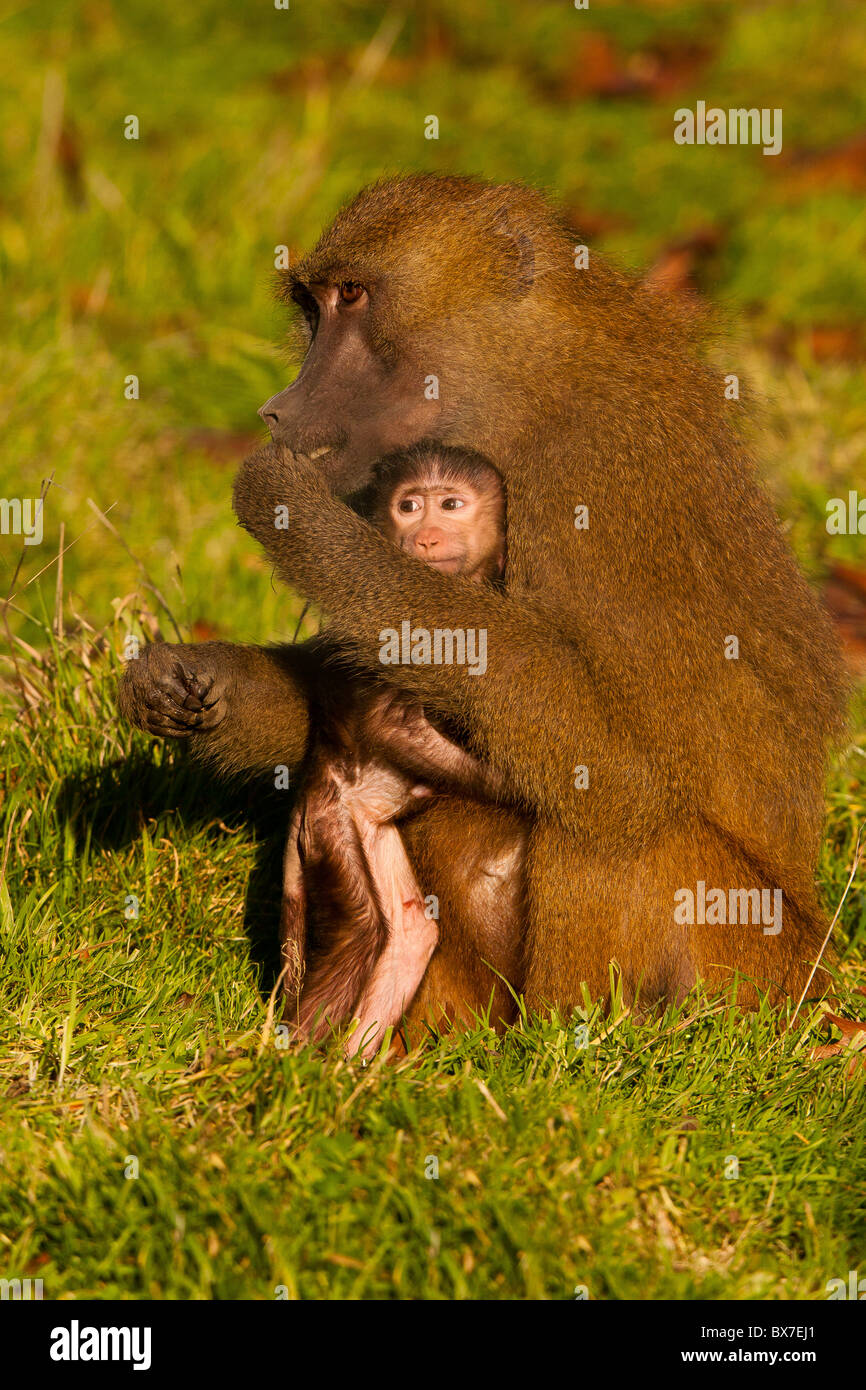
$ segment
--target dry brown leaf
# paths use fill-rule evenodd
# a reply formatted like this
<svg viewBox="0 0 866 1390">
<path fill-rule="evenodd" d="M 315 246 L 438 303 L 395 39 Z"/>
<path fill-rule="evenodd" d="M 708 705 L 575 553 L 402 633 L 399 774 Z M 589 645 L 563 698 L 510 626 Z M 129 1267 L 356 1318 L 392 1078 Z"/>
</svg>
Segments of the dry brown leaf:
<svg viewBox="0 0 866 1390">
<path fill-rule="evenodd" d="M 788 186 L 804 193 L 835 186 L 853 190 L 866 190 L 866 134 L 860 134 L 842 144 L 820 151 L 796 151 L 784 156 L 777 166 L 777 171 L 784 179 Z"/>
<path fill-rule="evenodd" d="M 846 325 L 820 324 L 812 327 L 809 333 L 809 345 L 816 362 L 835 361 L 849 362 L 862 360 L 866 351 L 861 325 Z"/>
<path fill-rule="evenodd" d="M 832 618 L 842 644 L 846 660 L 854 673 L 866 672 L 866 570 L 853 564 L 836 561 L 832 565 L 822 593 L 824 603 Z"/>
<path fill-rule="evenodd" d="M 723 243 L 725 233 L 718 227 L 706 227 L 697 230 L 689 237 L 670 244 L 663 249 L 653 265 L 644 276 L 644 282 L 647 287 L 671 292 L 694 293 L 700 289 L 708 263 Z"/>
</svg>

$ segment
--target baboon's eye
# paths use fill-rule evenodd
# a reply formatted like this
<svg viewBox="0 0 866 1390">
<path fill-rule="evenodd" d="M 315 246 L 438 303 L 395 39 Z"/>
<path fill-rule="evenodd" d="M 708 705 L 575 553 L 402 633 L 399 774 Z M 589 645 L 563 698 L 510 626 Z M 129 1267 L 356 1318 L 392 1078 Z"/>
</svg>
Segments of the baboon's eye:
<svg viewBox="0 0 866 1390">
<path fill-rule="evenodd" d="M 319 318 L 319 307 L 315 296 L 303 286 L 297 285 L 293 292 L 293 298 L 302 312 L 311 332 L 315 333 Z"/>
<path fill-rule="evenodd" d="M 348 280 L 341 283 L 339 287 L 339 297 L 341 302 L 345 304 L 351 304 L 359 302 L 366 294 L 366 290 L 364 286 L 358 282 Z"/>
</svg>

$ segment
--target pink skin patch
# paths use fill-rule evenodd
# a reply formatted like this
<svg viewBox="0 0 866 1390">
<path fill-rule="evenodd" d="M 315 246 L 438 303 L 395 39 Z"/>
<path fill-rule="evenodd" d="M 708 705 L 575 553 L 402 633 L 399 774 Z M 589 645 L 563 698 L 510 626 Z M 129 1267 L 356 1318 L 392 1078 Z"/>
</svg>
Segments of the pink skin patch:
<svg viewBox="0 0 866 1390">
<path fill-rule="evenodd" d="M 383 911 L 390 928 L 388 942 L 379 957 L 354 1010 L 357 1023 L 347 1043 L 347 1055 L 373 1056 L 381 1045 L 386 1029 L 400 1023 L 420 984 L 438 941 L 437 923 L 426 917 L 419 890 L 399 832 L 392 824 L 365 827 L 364 842 L 373 878 L 380 894 Z"/>
</svg>

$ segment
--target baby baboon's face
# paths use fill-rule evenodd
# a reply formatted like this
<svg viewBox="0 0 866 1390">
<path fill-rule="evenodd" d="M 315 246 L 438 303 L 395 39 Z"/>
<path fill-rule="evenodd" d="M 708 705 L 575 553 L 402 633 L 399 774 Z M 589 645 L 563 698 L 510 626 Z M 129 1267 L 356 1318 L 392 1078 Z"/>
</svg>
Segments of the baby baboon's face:
<svg viewBox="0 0 866 1390">
<path fill-rule="evenodd" d="M 498 579 L 504 571 L 505 550 L 504 499 L 501 486 L 492 469 L 489 478 L 480 483 L 456 476 L 452 467 L 445 471 L 434 457 L 413 476 L 403 478 L 392 490 L 385 504 L 377 510 L 377 520 L 384 533 L 405 551 L 443 573 L 451 575 L 459 574 L 479 582 Z"/>
</svg>

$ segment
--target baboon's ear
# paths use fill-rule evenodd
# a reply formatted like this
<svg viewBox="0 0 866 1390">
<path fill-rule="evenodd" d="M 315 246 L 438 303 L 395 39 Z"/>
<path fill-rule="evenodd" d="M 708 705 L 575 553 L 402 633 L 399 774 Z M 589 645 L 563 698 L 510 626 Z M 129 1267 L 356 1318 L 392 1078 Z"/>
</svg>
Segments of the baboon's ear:
<svg viewBox="0 0 866 1390">
<path fill-rule="evenodd" d="M 502 258 L 503 277 L 507 291 L 515 298 L 521 298 L 531 289 L 535 278 L 535 251 L 533 243 L 529 235 L 514 225 L 506 210 L 500 209 L 495 216 L 494 224 L 497 241 L 501 241 L 501 251 L 497 249 Z"/>
</svg>

